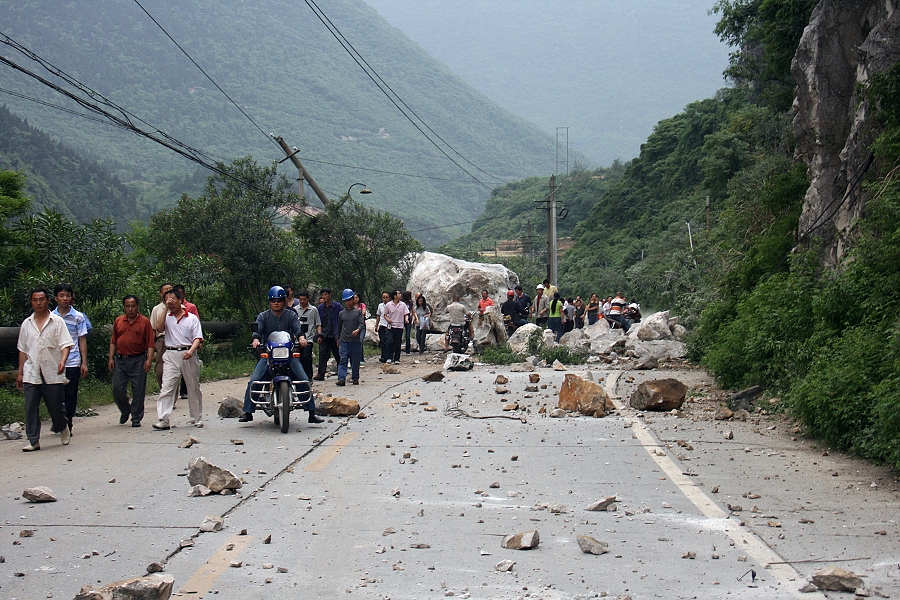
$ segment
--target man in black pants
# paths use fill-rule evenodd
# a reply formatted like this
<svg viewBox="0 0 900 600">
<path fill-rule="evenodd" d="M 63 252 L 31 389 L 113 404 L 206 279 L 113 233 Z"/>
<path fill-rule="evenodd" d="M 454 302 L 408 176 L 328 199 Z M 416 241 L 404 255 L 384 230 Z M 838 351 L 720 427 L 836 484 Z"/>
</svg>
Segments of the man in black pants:
<svg viewBox="0 0 900 600">
<path fill-rule="evenodd" d="M 319 314 L 316 308 L 310 305 L 309 300 L 309 293 L 302 289 L 297 295 L 298 305 L 293 308 L 296 313 L 301 324 L 301 333 L 307 340 L 307 346 L 300 346 L 300 363 L 308 378 L 312 376 L 312 357 L 313 343 L 322 332 L 322 328 L 319 318 Z"/>
<path fill-rule="evenodd" d="M 340 357 L 337 341 L 338 335 L 338 316 L 342 309 L 340 304 L 332 301 L 332 292 L 330 288 L 323 288 L 321 293 L 322 302 L 317 307 L 320 319 L 322 332 L 319 337 L 319 349 L 318 370 L 317 375 L 312 379 L 320 381 L 324 380 L 328 360 L 332 355 L 339 363 Z"/>
</svg>

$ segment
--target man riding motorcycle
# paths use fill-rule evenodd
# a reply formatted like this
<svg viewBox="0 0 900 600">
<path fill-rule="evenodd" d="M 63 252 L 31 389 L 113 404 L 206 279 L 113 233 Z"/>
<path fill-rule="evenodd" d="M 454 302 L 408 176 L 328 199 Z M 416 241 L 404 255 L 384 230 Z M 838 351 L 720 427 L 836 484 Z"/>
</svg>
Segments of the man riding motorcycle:
<svg viewBox="0 0 900 600">
<path fill-rule="evenodd" d="M 298 341 L 301 347 L 305 346 L 308 342 L 301 332 L 301 324 L 295 311 L 286 309 L 287 292 L 280 286 L 273 286 L 268 293 L 270 309 L 259 313 L 256 320 L 257 330 L 252 335 L 252 348 L 257 349 L 274 331 L 285 331 Z M 245 394 L 243 410 L 244 414 L 239 418 L 239 422 L 251 422 L 256 408 L 250 397 L 251 383 L 263 379 L 267 370 L 267 363 L 266 359 L 260 359 L 249 380 Z M 291 375 L 295 381 L 309 381 L 297 357 L 291 359 Z M 309 413 L 309 423 L 321 423 L 325 421 L 315 415 L 315 402 L 311 394 L 306 409 Z"/>
<path fill-rule="evenodd" d="M 527 323 L 528 314 L 522 307 L 515 295 L 513 290 L 507 291 L 507 301 L 501 305 L 501 313 L 506 321 L 507 316 L 509 317 L 514 329 L 519 327 Z"/>
<path fill-rule="evenodd" d="M 460 297 L 458 294 L 452 295 L 452 302 L 445 308 L 450 321 L 444 340 L 444 351 L 450 351 L 450 342 L 449 338 L 452 327 L 467 327 L 470 339 L 474 339 L 474 333 L 471 320 L 467 319 L 467 309 L 460 301 Z"/>
</svg>

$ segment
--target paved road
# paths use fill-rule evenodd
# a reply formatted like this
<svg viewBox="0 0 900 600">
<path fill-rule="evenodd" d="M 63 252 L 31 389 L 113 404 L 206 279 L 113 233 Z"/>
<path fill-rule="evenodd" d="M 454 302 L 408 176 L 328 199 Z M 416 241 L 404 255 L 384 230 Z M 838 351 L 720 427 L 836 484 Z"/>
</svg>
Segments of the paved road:
<svg viewBox="0 0 900 600">
<path fill-rule="evenodd" d="M 366 370 L 361 387 L 336 388 L 328 381 L 323 389 L 358 399 L 367 419 L 336 419 L 283 434 L 264 416 L 249 424 L 213 418 L 202 431 L 186 426 L 186 406 L 178 406 L 177 427 L 167 432 L 121 426 L 115 407 L 105 407 L 96 418 L 80 420 L 69 448 L 47 438 L 39 453 L 22 454 L 19 441 L 0 443 L 3 464 L 0 541 L 0 598 L 71 598 L 81 586 L 142 575 L 150 562 L 161 561 L 176 580 L 175 589 L 187 597 L 262 598 L 354 597 L 403 599 L 454 596 L 477 598 L 569 598 L 629 595 L 633 598 L 794 598 L 803 580 L 789 565 L 764 566 L 781 558 L 714 498 L 639 419 L 627 417 L 551 419 L 536 413 L 541 405 L 553 406 L 564 374 L 541 369 L 541 383 L 549 386 L 525 398 L 527 374 L 483 367 L 467 373 L 452 373 L 440 384 L 420 380 L 435 365 L 404 365 L 401 375 L 376 375 Z M 246 478 L 239 495 L 189 498 L 185 469 L 190 458 L 201 456 Z M 532 529 L 540 532 L 540 546 L 531 552 L 501 549 L 502 535 Z M 532 412 L 504 413 L 500 407 L 511 398 L 494 393 L 494 371 L 509 374 L 511 395 Z M 209 414 L 224 395 L 240 395 L 243 382 L 221 382 L 204 386 Z M 37 485 L 49 485 L 60 497 L 57 503 L 33 505 L 18 497 L 22 489 Z M 598 556 L 581 553 L 575 539 L 581 533 L 609 543 L 610 553 Z M 610 494 L 619 497 L 617 512 L 586 512 L 583 507 Z M 197 534 L 206 513 L 225 516 L 224 531 Z M 592 375 L 614 390 L 622 373 L 597 371 Z M 516 562 L 511 572 L 498 572 L 493 566 L 505 558 Z M 188 450 L 177 447 L 190 434 L 201 441 Z M 455 417 L 444 410 L 456 405 L 468 415 Z M 181 550 L 180 541 L 193 538 L 194 545 Z M 24 529 L 35 530 L 33 537 L 19 538 Z"/>
</svg>

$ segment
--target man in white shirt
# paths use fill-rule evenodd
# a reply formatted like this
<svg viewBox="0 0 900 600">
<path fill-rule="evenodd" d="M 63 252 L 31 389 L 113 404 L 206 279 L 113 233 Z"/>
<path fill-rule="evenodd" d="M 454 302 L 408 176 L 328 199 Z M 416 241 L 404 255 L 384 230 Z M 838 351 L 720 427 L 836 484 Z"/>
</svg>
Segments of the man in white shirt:
<svg viewBox="0 0 900 600">
<path fill-rule="evenodd" d="M 391 350 L 388 345 L 388 323 L 384 316 L 384 310 L 387 304 L 390 303 L 390 296 L 388 292 L 382 292 L 382 302 L 378 305 L 376 313 L 376 327 L 379 338 L 379 344 L 381 351 L 381 356 L 379 360 L 382 364 L 388 362 L 391 358 Z"/>
<path fill-rule="evenodd" d="M 388 325 L 386 338 L 387 338 L 386 344 L 388 348 L 388 358 L 395 364 L 399 364 L 403 334 L 405 327 L 406 316 L 409 314 L 409 310 L 405 303 L 401 301 L 401 293 L 396 290 L 392 292 L 392 301 L 386 303 L 384 308 L 383 319 L 386 320 Z"/>
<path fill-rule="evenodd" d="M 153 424 L 153 428 L 159 430 L 168 430 L 170 418 L 179 389 L 180 381 L 183 376 L 187 386 L 189 406 L 191 418 L 189 424 L 202 428 L 202 396 L 199 383 L 200 367 L 196 352 L 203 340 L 203 335 L 199 320 L 194 314 L 186 312 L 182 304 L 183 297 L 177 290 L 171 289 L 165 293 L 164 300 L 168 312 L 153 324 L 154 329 L 165 332 L 165 344 L 166 352 L 163 358 L 163 382 L 157 402 L 158 422 Z"/>
<path fill-rule="evenodd" d="M 33 313 L 21 324 L 17 346 L 19 357 L 16 384 L 17 388 L 24 391 L 26 435 L 30 443 L 22 451 L 29 452 L 40 450 L 40 402 L 43 397 L 52 421 L 52 433 L 60 433 L 62 445 L 69 445 L 70 433 L 63 408 L 66 364 L 70 351 L 74 344 L 63 319 L 49 311 L 49 294 L 45 288 L 32 290 L 30 297 Z"/>
<path fill-rule="evenodd" d="M 54 291 L 57 307 L 51 312 L 60 316 L 64 321 L 74 344 L 70 351 L 66 364 L 65 376 L 68 381 L 65 385 L 63 404 L 69 431 L 71 436 L 77 405 L 78 391 L 80 380 L 88 375 L 87 337 L 89 330 L 89 323 L 85 315 L 72 306 L 74 299 L 74 290 L 69 284 L 63 283 L 55 286 Z"/>
</svg>

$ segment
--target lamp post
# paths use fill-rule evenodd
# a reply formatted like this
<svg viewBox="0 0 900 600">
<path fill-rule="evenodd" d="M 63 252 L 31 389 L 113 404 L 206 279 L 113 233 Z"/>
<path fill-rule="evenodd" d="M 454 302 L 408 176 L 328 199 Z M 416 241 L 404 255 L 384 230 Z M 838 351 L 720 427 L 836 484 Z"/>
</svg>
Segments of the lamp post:
<svg viewBox="0 0 900 600">
<path fill-rule="evenodd" d="M 363 189 L 358 193 L 363 194 L 371 194 L 372 190 L 369 189 L 366 184 L 358 182 L 353 184 L 349 187 L 347 192 L 341 204 L 351 197 L 351 190 L 356 186 L 363 186 Z"/>
</svg>

